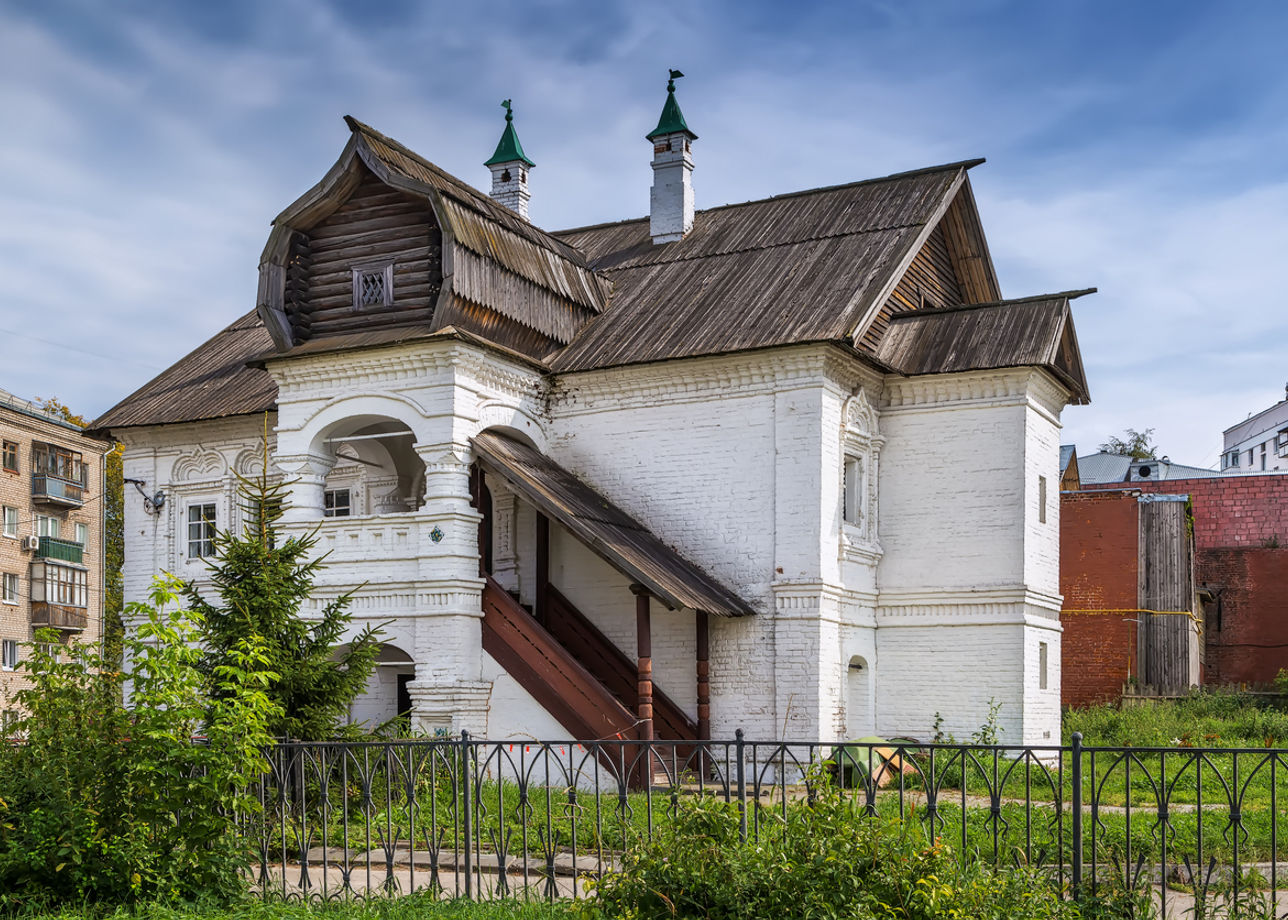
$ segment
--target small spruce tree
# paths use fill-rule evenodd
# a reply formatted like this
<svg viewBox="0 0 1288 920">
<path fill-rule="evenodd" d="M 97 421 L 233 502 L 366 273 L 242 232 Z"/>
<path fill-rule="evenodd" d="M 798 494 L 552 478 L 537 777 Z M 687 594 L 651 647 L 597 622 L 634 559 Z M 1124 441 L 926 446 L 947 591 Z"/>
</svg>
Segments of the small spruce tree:
<svg viewBox="0 0 1288 920">
<path fill-rule="evenodd" d="M 348 705 L 365 688 L 381 646 L 381 628 L 367 626 L 343 649 L 340 644 L 351 619 L 349 607 L 353 594 L 347 593 L 327 603 L 316 620 L 301 617 L 300 604 L 310 596 L 316 576 L 325 564 L 325 557 L 309 558 L 317 542 L 317 530 L 280 541 L 277 525 L 284 509 L 285 485 L 269 480 L 267 439 L 265 431 L 263 468 L 256 478 L 239 476 L 239 491 L 248 519 L 240 534 L 227 530 L 216 533 L 211 568 L 218 604 L 207 600 L 191 581 L 183 587 L 189 606 L 203 619 L 204 670 L 212 675 L 235 660 L 236 652 L 249 637 L 263 637 L 268 669 L 279 677 L 268 689 L 268 695 L 280 708 L 281 716 L 272 726 L 274 735 L 301 740 L 323 740 L 345 733 Z"/>
</svg>

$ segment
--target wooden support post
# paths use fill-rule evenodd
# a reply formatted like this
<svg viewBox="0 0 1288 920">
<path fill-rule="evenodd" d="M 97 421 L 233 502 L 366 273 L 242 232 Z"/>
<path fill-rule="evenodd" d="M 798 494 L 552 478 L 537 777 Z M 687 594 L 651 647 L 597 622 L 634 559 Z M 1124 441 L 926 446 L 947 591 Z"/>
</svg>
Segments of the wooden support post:
<svg viewBox="0 0 1288 920">
<path fill-rule="evenodd" d="M 696 623 L 696 674 L 697 732 L 699 741 L 710 741 L 710 696 L 709 673 L 709 614 L 704 611 L 698 611 Z"/>
<path fill-rule="evenodd" d="M 541 625 L 546 626 L 547 606 L 547 589 L 549 582 L 549 519 L 538 511 L 536 518 L 535 579 L 534 616 Z"/>
<path fill-rule="evenodd" d="M 650 596 L 646 588 L 640 585 L 633 585 L 631 589 L 636 596 L 637 632 L 637 717 L 640 721 L 638 738 L 643 741 L 651 741 L 654 737 L 653 712 L 653 673 L 651 647 L 651 625 Z"/>
</svg>

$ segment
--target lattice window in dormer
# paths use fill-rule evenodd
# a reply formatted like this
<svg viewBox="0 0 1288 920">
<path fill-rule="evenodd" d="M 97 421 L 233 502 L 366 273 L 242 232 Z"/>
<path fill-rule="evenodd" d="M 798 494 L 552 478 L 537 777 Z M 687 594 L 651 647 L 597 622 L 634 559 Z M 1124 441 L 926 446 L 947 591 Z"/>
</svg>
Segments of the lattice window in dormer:
<svg viewBox="0 0 1288 920">
<path fill-rule="evenodd" d="M 353 299 L 354 309 L 360 310 L 391 306 L 393 302 L 393 262 L 353 267 Z"/>
</svg>

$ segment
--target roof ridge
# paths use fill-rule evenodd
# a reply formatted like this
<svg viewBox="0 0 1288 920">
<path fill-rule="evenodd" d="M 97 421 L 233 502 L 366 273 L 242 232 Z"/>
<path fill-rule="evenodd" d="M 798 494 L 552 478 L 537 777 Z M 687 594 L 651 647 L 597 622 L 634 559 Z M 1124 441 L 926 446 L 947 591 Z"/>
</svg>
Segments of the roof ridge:
<svg viewBox="0 0 1288 920">
<path fill-rule="evenodd" d="M 695 214 L 702 214 L 774 201 L 851 188 L 955 169 L 969 169 L 987 162 L 985 158 L 979 157 L 876 177 L 794 191 L 741 202 L 732 202 L 697 210 Z M 556 236 L 649 220 L 646 216 L 598 223 L 548 232 Z"/>
<path fill-rule="evenodd" d="M 1007 305 L 1032 303 L 1057 299 L 1073 299 L 1097 292 L 1097 288 L 1080 289 L 985 302 L 900 311 L 889 317 L 892 321 L 916 316 L 933 315 Z"/>
</svg>

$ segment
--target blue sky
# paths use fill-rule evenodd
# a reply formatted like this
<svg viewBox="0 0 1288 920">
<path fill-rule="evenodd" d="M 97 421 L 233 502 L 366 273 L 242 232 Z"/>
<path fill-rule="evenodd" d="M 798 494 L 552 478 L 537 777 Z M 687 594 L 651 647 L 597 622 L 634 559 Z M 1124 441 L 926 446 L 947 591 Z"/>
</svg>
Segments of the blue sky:
<svg viewBox="0 0 1288 920">
<path fill-rule="evenodd" d="M 797 3 L 349 3 L 321 0 L 171 3 L 0 0 L 0 278 L 0 386 L 30 398 L 54 394 L 82 413 L 96 415 L 254 304 L 257 261 L 273 216 L 323 175 L 348 138 L 341 116 L 352 113 L 479 187 L 502 124 L 499 100 L 513 97 L 522 144 L 534 161 L 532 219 L 549 230 L 642 215 L 648 207 L 650 147 L 643 138 L 661 111 L 667 67 L 685 70 L 679 98 L 695 132 L 699 208 L 978 156 L 989 158 L 971 177 L 1007 297 L 1096 285 L 1101 293 L 1075 302 L 1075 315 L 1094 405 L 1065 412 L 1065 438 L 1085 453 L 1124 427 L 1155 427 L 1157 442 L 1175 460 L 1209 466 L 1218 460 L 1221 430 L 1283 397 L 1288 319 L 1278 277 L 1288 236 L 1288 72 L 1283 63 L 1288 7 L 1276 3 L 1100 2 L 1096 0 Z"/>
</svg>

